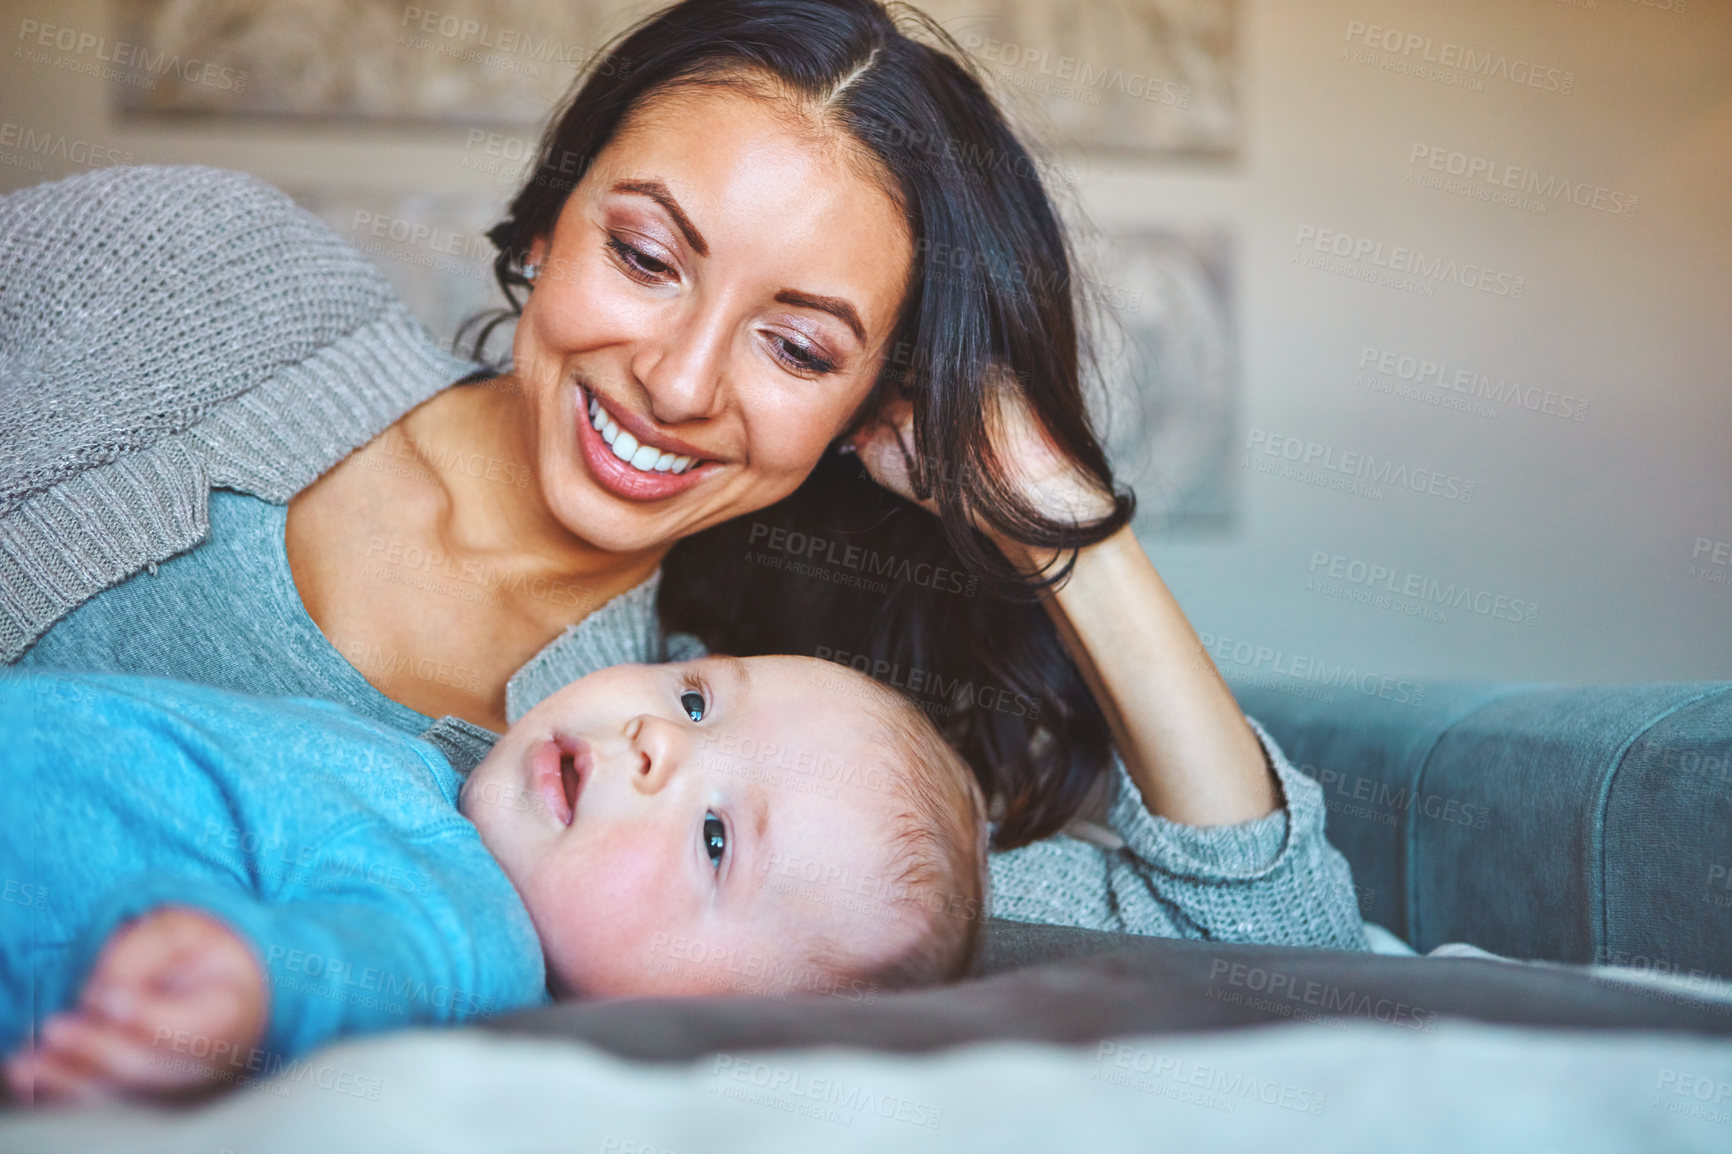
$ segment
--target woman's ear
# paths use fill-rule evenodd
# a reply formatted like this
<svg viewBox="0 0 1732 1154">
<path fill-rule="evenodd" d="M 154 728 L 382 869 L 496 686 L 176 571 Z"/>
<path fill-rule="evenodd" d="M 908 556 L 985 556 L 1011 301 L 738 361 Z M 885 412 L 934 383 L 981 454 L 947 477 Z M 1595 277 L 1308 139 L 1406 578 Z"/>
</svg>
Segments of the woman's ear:
<svg viewBox="0 0 1732 1154">
<path fill-rule="evenodd" d="M 936 502 L 930 498 L 923 501 L 913 492 L 912 477 L 914 462 L 913 403 L 896 396 L 876 409 L 849 438 L 867 471 L 879 484 L 933 512 L 937 511 Z"/>
</svg>

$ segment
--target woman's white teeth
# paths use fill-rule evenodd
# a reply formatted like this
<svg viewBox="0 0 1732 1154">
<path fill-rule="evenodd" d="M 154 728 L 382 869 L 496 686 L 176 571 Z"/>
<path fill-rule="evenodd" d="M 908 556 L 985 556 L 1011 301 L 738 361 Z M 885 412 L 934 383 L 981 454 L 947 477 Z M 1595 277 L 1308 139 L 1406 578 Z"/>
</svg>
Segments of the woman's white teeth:
<svg viewBox="0 0 1732 1154">
<path fill-rule="evenodd" d="M 618 459 L 641 471 L 670 472 L 678 475 L 692 466 L 694 458 L 687 456 L 678 456 L 639 442 L 633 434 L 620 429 L 597 399 L 590 396 L 589 413 L 592 425 L 600 434 Z"/>
</svg>

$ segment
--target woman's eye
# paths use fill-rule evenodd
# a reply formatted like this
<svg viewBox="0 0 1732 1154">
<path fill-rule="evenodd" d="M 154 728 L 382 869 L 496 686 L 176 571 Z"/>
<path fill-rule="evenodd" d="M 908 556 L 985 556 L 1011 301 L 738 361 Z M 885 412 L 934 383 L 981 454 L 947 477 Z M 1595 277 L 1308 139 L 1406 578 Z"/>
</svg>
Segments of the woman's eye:
<svg viewBox="0 0 1732 1154">
<path fill-rule="evenodd" d="M 702 721 L 708 707 L 703 694 L 695 690 L 687 690 L 680 695 L 680 703 L 690 720 L 694 722 Z"/>
<path fill-rule="evenodd" d="M 836 367 L 834 363 L 814 353 L 810 348 L 802 346 L 780 336 L 773 336 L 771 342 L 773 353 L 780 361 L 797 371 L 808 373 L 821 374 L 832 372 Z"/>
<path fill-rule="evenodd" d="M 706 850 L 713 864 L 719 865 L 725 855 L 727 840 L 725 825 L 713 812 L 707 812 L 703 825 L 703 834 Z"/>
<path fill-rule="evenodd" d="M 615 237 L 610 237 L 606 245 L 631 275 L 638 279 L 653 279 L 665 277 L 672 270 L 668 265 Z"/>
</svg>

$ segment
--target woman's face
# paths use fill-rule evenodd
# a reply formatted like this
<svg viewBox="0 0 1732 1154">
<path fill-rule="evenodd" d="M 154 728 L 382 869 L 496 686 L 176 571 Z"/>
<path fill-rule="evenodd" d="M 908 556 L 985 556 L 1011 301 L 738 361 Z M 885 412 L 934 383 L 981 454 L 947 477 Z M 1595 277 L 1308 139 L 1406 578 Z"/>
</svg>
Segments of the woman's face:
<svg viewBox="0 0 1732 1154">
<path fill-rule="evenodd" d="M 652 97 L 634 113 L 567 199 L 552 235 L 530 252 L 541 268 L 516 331 L 515 373 L 531 401 L 540 484 L 552 513 L 573 535 L 613 553 L 651 549 L 779 500 L 799 485 L 870 394 L 902 302 L 913 250 L 902 214 L 850 147 L 801 123 L 784 107 L 729 90 L 687 89 Z"/>
</svg>

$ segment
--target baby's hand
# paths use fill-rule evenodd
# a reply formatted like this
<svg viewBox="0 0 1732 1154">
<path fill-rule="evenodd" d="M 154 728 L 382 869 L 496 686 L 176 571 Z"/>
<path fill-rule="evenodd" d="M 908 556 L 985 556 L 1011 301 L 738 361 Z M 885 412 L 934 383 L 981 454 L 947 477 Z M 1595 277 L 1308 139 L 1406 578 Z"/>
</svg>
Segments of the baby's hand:
<svg viewBox="0 0 1732 1154">
<path fill-rule="evenodd" d="M 228 1070 L 243 1069 L 249 1051 L 262 1040 L 268 1020 L 268 987 L 249 946 L 225 926 L 200 913 L 185 908 L 161 908 L 119 929 L 105 946 L 75 1008 L 46 1020 L 34 1046 L 7 1059 L 5 1073 L 13 1093 L 22 1101 L 89 1101 L 120 1096 L 176 1096 L 208 1088 Z"/>
</svg>

